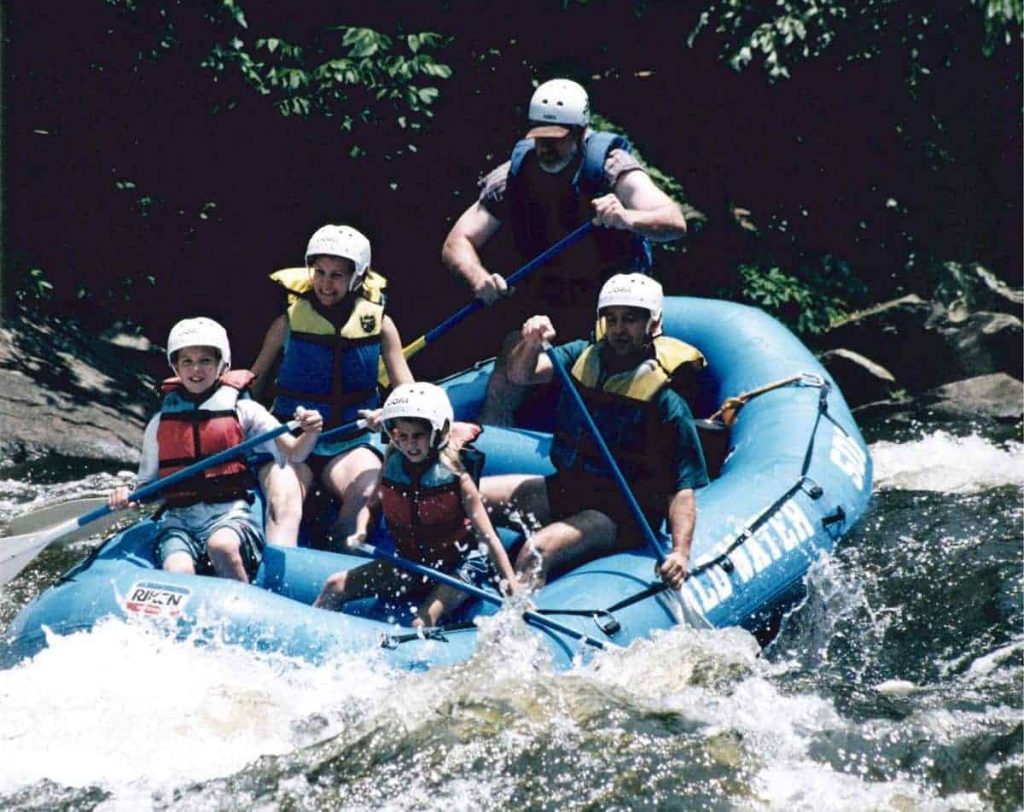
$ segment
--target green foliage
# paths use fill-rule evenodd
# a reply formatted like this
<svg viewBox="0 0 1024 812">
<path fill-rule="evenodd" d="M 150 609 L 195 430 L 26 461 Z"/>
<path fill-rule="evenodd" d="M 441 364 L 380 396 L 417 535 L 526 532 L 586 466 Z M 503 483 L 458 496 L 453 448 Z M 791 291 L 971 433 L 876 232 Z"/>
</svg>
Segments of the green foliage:
<svg viewBox="0 0 1024 812">
<path fill-rule="evenodd" d="M 235 69 L 251 88 L 269 99 L 281 115 L 302 117 L 321 116 L 336 119 L 340 128 L 352 132 L 359 123 L 391 122 L 402 129 L 419 129 L 432 114 L 430 108 L 439 95 L 438 83 L 451 77 L 451 67 L 438 61 L 433 53 L 447 46 L 448 40 L 433 32 L 419 32 L 395 38 L 369 28 L 339 25 L 326 28 L 310 43 L 296 44 L 277 37 L 258 37 L 250 44 L 238 33 L 225 44 L 215 44 L 203 65 L 218 75 Z"/>
<path fill-rule="evenodd" d="M 846 265 L 826 255 L 817 267 L 799 269 L 790 273 L 775 265 L 756 263 L 743 263 L 738 266 L 739 282 L 735 289 L 719 291 L 722 297 L 741 300 L 759 307 L 771 313 L 799 333 L 823 333 L 837 320 L 850 312 L 845 297 L 863 294 L 863 287 L 850 273 Z"/>
<path fill-rule="evenodd" d="M 895 41 L 905 48 L 912 63 L 917 64 L 928 32 L 940 15 L 940 8 L 898 0 L 779 0 L 772 4 L 740 0 L 715 0 L 706 7 L 688 38 L 690 46 L 704 29 L 710 29 L 724 40 L 724 58 L 734 70 L 740 71 L 759 60 L 772 81 L 789 77 L 796 61 L 817 58 L 828 48 L 843 48 L 843 59 L 852 60 L 875 58 L 888 42 Z M 1000 43 L 1007 45 L 1020 36 L 1024 13 L 1024 0 L 960 0 L 963 8 L 981 15 L 985 33 L 984 52 L 989 56 Z M 942 14 L 947 23 L 956 14 Z"/>
<path fill-rule="evenodd" d="M 20 303 L 31 305 L 38 305 L 52 299 L 54 287 L 44 270 L 37 267 L 32 267 L 23 278 L 19 286 L 15 291 L 15 297 Z"/>
<path fill-rule="evenodd" d="M 452 69 L 436 57 L 449 43 L 448 39 L 430 31 L 389 35 L 370 28 L 344 25 L 325 26 L 310 42 L 295 43 L 261 30 L 259 13 L 247 15 L 242 0 L 207 0 L 189 4 L 174 0 L 147 3 L 142 0 L 105 0 L 134 30 L 151 32 L 137 54 L 139 62 L 162 60 L 175 51 L 196 45 L 196 40 L 182 41 L 179 30 L 197 30 L 197 17 L 205 29 L 202 41 L 207 45 L 200 61 L 229 96 L 233 96 L 231 79 L 240 78 L 248 88 L 267 98 L 281 115 L 305 118 L 318 116 L 336 119 L 340 129 L 353 132 L 360 123 L 389 123 L 403 130 L 421 128 L 440 92 L 439 84 L 452 76 Z M 238 100 L 230 97 L 223 107 L 232 108 Z"/>
</svg>

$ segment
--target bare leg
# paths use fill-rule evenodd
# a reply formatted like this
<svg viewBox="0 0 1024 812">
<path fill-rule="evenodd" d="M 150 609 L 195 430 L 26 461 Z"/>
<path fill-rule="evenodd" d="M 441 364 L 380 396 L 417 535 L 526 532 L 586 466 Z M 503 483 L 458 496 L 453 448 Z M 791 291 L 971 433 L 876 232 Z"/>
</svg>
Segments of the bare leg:
<svg viewBox="0 0 1024 812">
<path fill-rule="evenodd" d="M 162 569 L 169 572 L 173 572 L 185 574 L 195 574 L 195 568 L 194 563 L 190 555 L 184 552 L 174 552 L 167 556 L 163 561 L 161 565 Z"/>
<path fill-rule="evenodd" d="M 512 522 L 525 524 L 534 527 L 539 527 L 550 522 L 551 516 L 544 477 L 533 475 L 509 474 L 483 477 L 480 484 L 480 492 L 484 502 L 492 516 L 503 524 Z"/>
<path fill-rule="evenodd" d="M 426 599 L 419 608 L 412 625 L 416 627 L 432 627 L 437 626 L 444 615 L 461 605 L 467 598 L 467 594 L 447 585 L 438 585 L 433 588 Z"/>
<path fill-rule="evenodd" d="M 207 544 L 207 549 L 214 571 L 219 577 L 234 579 L 248 584 L 249 580 L 240 551 L 241 539 L 235 531 L 227 527 L 223 527 L 211 535 Z"/>
<path fill-rule="evenodd" d="M 520 338 L 519 331 L 507 334 L 495 362 L 495 366 L 487 384 L 485 400 L 477 419 L 479 423 L 501 426 L 510 426 L 514 424 L 515 412 L 525 399 L 529 387 L 514 384 L 508 379 L 506 371 L 508 355 Z"/>
<path fill-rule="evenodd" d="M 341 505 L 337 519 L 331 531 L 332 536 L 341 543 L 353 532 L 356 515 L 369 499 L 377 480 L 381 467 L 381 460 L 374 452 L 364 447 L 354 449 L 333 459 L 324 469 L 322 480 L 332 495 L 340 501 Z"/>
<path fill-rule="evenodd" d="M 276 463 L 270 463 L 263 466 L 259 472 L 260 483 L 267 502 L 265 518 L 265 537 L 268 543 L 286 547 L 294 547 L 297 543 L 302 516 L 303 504 L 312 484 L 312 473 L 309 467 L 303 463 L 281 465 Z"/>
<path fill-rule="evenodd" d="M 522 580 L 532 582 L 535 588 L 543 587 L 552 571 L 561 571 L 584 563 L 595 558 L 624 549 L 619 543 L 617 525 L 606 515 L 596 510 L 586 510 L 565 519 L 548 524 L 530 538 L 520 551 L 514 566 Z"/>
<path fill-rule="evenodd" d="M 336 611 L 347 601 L 374 595 L 385 585 L 394 580 L 394 568 L 384 562 L 374 561 L 350 570 L 336 572 L 329 577 L 316 600 L 313 606 Z"/>
</svg>

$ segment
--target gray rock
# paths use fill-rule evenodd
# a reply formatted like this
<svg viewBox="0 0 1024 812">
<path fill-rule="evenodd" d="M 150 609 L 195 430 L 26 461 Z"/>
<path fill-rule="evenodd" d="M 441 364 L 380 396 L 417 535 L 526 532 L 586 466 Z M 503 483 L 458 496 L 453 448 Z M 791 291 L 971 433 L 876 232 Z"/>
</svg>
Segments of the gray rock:
<svg viewBox="0 0 1024 812">
<path fill-rule="evenodd" d="M 938 387 L 926 393 L 925 400 L 930 401 L 929 409 L 932 413 L 948 417 L 960 417 L 969 418 L 982 417 L 1008 421 L 1018 421 L 1024 418 L 1024 382 L 1004 373 L 993 373 L 954 382 Z"/>
<path fill-rule="evenodd" d="M 131 363 L 122 351 L 82 334 L 69 324 L 36 316 L 19 315 L 7 320 L 0 330 L 0 452 L 8 463 L 17 463 L 51 454 L 132 464 L 138 461 L 144 423 L 157 406 L 156 381 L 144 371 L 144 365 Z"/>
<path fill-rule="evenodd" d="M 958 323 L 949 322 L 939 327 L 939 331 L 944 335 L 951 350 L 951 369 L 971 377 L 990 373 L 1003 372 L 1020 377 L 1024 363 L 1022 351 L 1022 323 L 1020 319 L 1007 313 L 977 312 Z"/>
<path fill-rule="evenodd" d="M 841 349 L 869 359 L 893 375 L 898 385 L 912 392 L 921 392 L 936 384 L 960 377 L 957 373 L 950 375 L 947 339 L 937 325 L 944 324 L 944 308 L 911 294 L 899 299 L 882 303 L 869 309 L 852 314 L 836 324 L 825 334 L 815 340 L 816 348 L 826 352 Z"/>
<path fill-rule="evenodd" d="M 1024 310 L 1024 291 L 1012 288 L 990 271 L 976 263 L 945 262 L 938 270 L 939 280 L 934 293 L 934 298 L 946 306 L 951 320 L 960 321 L 976 311 L 991 311 L 1007 313 L 1014 316 L 1020 316 Z"/>
</svg>

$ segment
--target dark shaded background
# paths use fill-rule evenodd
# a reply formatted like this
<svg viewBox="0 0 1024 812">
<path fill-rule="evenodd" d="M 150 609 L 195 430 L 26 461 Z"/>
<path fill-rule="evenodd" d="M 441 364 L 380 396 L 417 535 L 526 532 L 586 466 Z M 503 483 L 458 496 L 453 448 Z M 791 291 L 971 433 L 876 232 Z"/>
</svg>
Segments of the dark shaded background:
<svg viewBox="0 0 1024 812">
<path fill-rule="evenodd" d="M 566 74 L 587 84 L 595 111 L 625 128 L 646 159 L 676 179 L 708 222 L 657 265 L 668 292 L 713 295 L 736 282 L 735 265 L 743 260 L 796 268 L 823 256 L 840 259 L 866 287 L 860 304 L 911 290 L 927 295 L 937 262 L 978 261 L 1016 286 L 1021 279 L 1021 39 L 985 58 L 981 13 L 967 2 L 947 4 L 918 43 L 915 63 L 935 66 L 914 94 L 908 93 L 908 32 L 893 25 L 876 59 L 851 61 L 849 42 L 795 68 L 792 79 L 772 84 L 756 66 L 738 74 L 722 62 L 723 39 L 709 32 L 686 44 L 702 7 L 669 2 L 576 4 L 534 1 L 507 6 L 459 1 L 366 4 L 245 2 L 249 33 L 303 42 L 331 24 L 366 25 L 385 32 L 435 30 L 453 38 L 438 58 L 451 66 L 427 132 L 415 135 L 383 124 L 344 135 L 334 119 L 282 117 L 237 76 L 215 77 L 200 64 L 212 45 L 231 36 L 208 12 L 213 3 L 143 3 L 133 12 L 100 0 L 73 3 L 8 2 L 4 6 L 4 227 L 6 307 L 35 267 L 55 286 L 47 306 L 99 331 L 117 319 L 131 319 L 158 343 L 177 318 L 202 313 L 221 319 L 232 333 L 237 367 L 252 362 L 264 329 L 284 302 L 266 276 L 277 268 L 300 264 L 308 235 L 324 222 L 349 222 L 371 237 L 375 267 L 392 280 L 392 314 L 408 342 L 469 301 L 466 290 L 443 269 L 438 255 L 446 230 L 475 195 L 477 176 L 502 160 L 521 132 L 533 81 Z M 494 351 L 497 335 L 507 328 L 496 309 L 461 326 L 415 359 L 414 373 L 430 379 Z M 514 270 L 508 246 L 499 239 L 485 257 L 496 271 Z M 757 237 L 736 227 L 727 212 L 735 205 L 751 210 Z M 161 47 L 161 9 L 169 10 L 175 26 L 173 46 Z M 366 154 L 350 158 L 353 143 Z"/>
</svg>

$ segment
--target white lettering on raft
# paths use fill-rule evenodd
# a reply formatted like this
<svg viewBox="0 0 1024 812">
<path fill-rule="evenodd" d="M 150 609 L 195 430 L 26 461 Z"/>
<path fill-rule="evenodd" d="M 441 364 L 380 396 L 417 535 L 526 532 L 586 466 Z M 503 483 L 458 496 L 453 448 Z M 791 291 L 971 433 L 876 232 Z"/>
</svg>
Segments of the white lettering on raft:
<svg viewBox="0 0 1024 812">
<path fill-rule="evenodd" d="M 773 563 L 814 536 L 814 527 L 796 500 L 790 499 L 781 506 L 777 512 L 728 556 L 741 582 L 747 583 Z M 687 580 L 682 589 L 690 603 L 707 612 L 732 595 L 733 589 L 731 577 L 717 565 L 705 571 L 707 582 L 703 584 L 697 579 Z M 695 566 L 715 558 L 727 549 L 735 540 L 738 534 L 732 532 L 721 540 L 712 553 L 695 562 Z"/>
<path fill-rule="evenodd" d="M 829 457 L 831 462 L 848 476 L 858 490 L 863 490 L 867 459 L 865 453 L 855 441 L 837 427 L 833 426 L 831 447 Z"/>
</svg>

